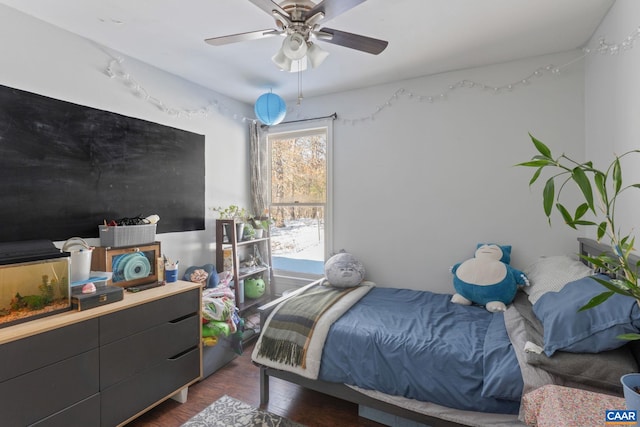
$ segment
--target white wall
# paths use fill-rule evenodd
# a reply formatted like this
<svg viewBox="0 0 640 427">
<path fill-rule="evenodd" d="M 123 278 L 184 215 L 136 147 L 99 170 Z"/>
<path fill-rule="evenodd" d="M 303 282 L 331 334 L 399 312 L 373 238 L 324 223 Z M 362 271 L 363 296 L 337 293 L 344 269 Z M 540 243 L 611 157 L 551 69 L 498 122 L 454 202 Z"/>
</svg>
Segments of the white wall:
<svg viewBox="0 0 640 427">
<path fill-rule="evenodd" d="M 615 134 L 615 140 L 631 142 L 639 129 L 631 123 L 637 115 L 638 101 L 625 94 L 637 88 L 637 47 L 630 72 L 622 63 L 610 72 L 604 58 L 588 58 L 586 125 L 585 120 L 584 61 L 575 62 L 557 74 L 548 73 L 510 91 L 497 95 L 477 87 L 454 90 L 445 100 L 432 103 L 418 101 L 418 95 L 438 95 L 450 85 L 465 79 L 497 86 L 519 81 L 547 64 L 565 65 L 581 55 L 579 51 L 442 74 L 360 90 L 304 100 L 299 110 L 290 114 L 288 119 L 326 115 L 337 111 L 339 119 L 335 124 L 334 250 L 348 249 L 364 261 L 370 279 L 381 285 L 452 292 L 449 266 L 470 257 L 477 242 L 488 241 L 514 245 L 512 264 L 521 269 L 539 255 L 576 252 L 575 233 L 564 227 L 556 216 L 550 228 L 542 212 L 539 185 L 530 192 L 527 185 L 532 171 L 512 166 L 535 155 L 526 133 L 531 132 L 558 151 L 570 152 L 579 160 L 585 157 L 585 135 L 590 155 L 601 146 L 601 136 Z M 120 80 L 106 78 L 105 70 L 110 58 L 95 44 L 0 5 L 0 45 L 4 54 L 0 84 L 205 134 L 207 160 L 206 207 L 235 203 L 248 204 L 247 135 L 245 124 L 231 117 L 227 110 L 204 119 L 173 118 L 132 93 Z M 250 106 L 244 105 L 128 58 L 123 63 L 148 92 L 177 108 L 198 109 L 213 98 L 224 101 L 232 110 L 251 117 Z M 207 231 L 158 235 L 166 252 L 186 266 L 213 261 L 213 213 L 207 212 Z M 632 0 L 619 0 L 601 30 L 619 41 L 618 31 L 635 28 Z M 371 119 L 347 123 L 343 119 L 368 118 L 401 87 L 406 92 Z M 598 118 L 604 115 L 615 115 L 616 130 Z M 624 95 L 626 106 L 617 115 L 612 111 Z M 603 89 L 599 89 L 601 75 L 608 80 Z M 621 83 L 613 83 L 614 77 L 624 77 Z"/>
<path fill-rule="evenodd" d="M 630 150 L 640 149 L 640 38 L 637 34 L 634 47 L 614 55 L 608 54 L 592 54 L 588 56 L 586 71 L 586 125 L 586 146 L 587 158 L 592 159 L 597 166 L 605 169 L 613 158 L 614 154 L 620 155 Z M 601 37 L 609 44 L 620 44 L 635 31 L 640 31 L 640 3 L 636 0 L 617 0 L 596 32 L 588 46 L 598 46 Z M 640 229 L 640 193 L 636 189 L 621 196 L 616 215 L 617 224 L 624 234 L 632 232 L 637 236 Z M 640 155 L 636 154 L 628 158 L 623 164 L 623 180 L 627 185 L 640 182 Z"/>
<path fill-rule="evenodd" d="M 564 65 L 581 55 L 579 51 L 454 72 L 317 98 L 304 100 L 299 110 L 289 114 L 288 120 L 338 113 L 334 143 L 334 250 L 347 249 L 364 262 L 368 278 L 383 286 L 404 287 L 449 292 L 453 289 L 449 266 L 473 256 L 476 243 L 489 241 L 513 245 L 512 266 L 523 268 L 538 256 L 577 252 L 576 233 L 571 232 L 555 218 L 554 227 L 550 229 L 542 210 L 540 185 L 530 192 L 527 186 L 533 170 L 512 167 L 516 163 L 528 160 L 535 154 L 528 132 L 562 150 L 575 153 L 579 159 L 584 156 L 584 137 L 583 62 L 578 62 L 556 74 L 546 72 L 528 84 L 500 94 L 474 87 L 455 90 L 442 102 L 418 101 L 418 95 L 438 95 L 451 85 L 464 79 L 495 86 L 517 82 L 548 64 Z M 372 120 L 351 122 L 353 118 L 369 117 L 399 89 L 406 91 Z"/>
<path fill-rule="evenodd" d="M 221 95 L 129 58 L 125 57 L 122 65 L 134 80 L 150 94 L 169 107 L 182 111 L 204 108 L 213 100 L 217 100 L 220 110 L 211 112 L 206 118 L 177 118 L 162 111 L 146 100 L 134 95 L 124 79 L 110 79 L 105 72 L 111 58 L 106 51 L 96 44 L 4 6 L 0 4 L 0 50 L 2 54 L 2 66 L 0 70 L 0 84 L 75 103 L 155 122 L 205 135 L 206 177 L 205 208 L 234 203 L 248 205 L 248 136 L 247 125 L 233 115 L 252 117 L 251 107 L 226 98 Z M 206 209 L 206 231 L 158 234 L 163 251 L 173 259 L 179 259 L 184 266 L 215 262 L 214 245 L 214 213 Z M 90 244 L 99 245 L 99 239 L 90 239 Z"/>
</svg>

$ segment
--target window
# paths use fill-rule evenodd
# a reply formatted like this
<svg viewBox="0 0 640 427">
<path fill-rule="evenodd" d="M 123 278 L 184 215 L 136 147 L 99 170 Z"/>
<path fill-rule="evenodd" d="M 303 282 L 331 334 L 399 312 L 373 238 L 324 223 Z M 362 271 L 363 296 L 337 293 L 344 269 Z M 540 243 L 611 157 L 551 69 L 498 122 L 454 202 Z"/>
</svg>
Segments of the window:
<svg viewBox="0 0 640 427">
<path fill-rule="evenodd" d="M 324 275 L 324 263 L 330 226 L 329 204 L 330 198 L 330 169 L 331 123 L 327 125 L 303 128 L 299 123 L 297 128 L 288 127 L 284 130 L 279 127 L 276 133 L 272 128 L 267 137 L 268 142 L 269 172 L 269 209 L 273 224 L 271 230 L 271 241 L 273 268 L 281 274 L 307 276 Z"/>
</svg>

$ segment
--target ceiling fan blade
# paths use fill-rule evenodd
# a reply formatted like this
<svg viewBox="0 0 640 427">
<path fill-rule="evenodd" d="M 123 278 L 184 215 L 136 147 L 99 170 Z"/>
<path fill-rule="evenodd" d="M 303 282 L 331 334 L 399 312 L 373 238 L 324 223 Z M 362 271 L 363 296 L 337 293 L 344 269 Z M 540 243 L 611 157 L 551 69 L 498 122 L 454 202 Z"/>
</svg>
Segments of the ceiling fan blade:
<svg viewBox="0 0 640 427">
<path fill-rule="evenodd" d="M 241 33 L 231 35 L 209 38 L 205 39 L 205 42 L 212 45 L 217 46 L 233 43 L 246 41 L 259 39 L 274 36 L 279 35 L 283 32 L 278 30 L 272 29 L 266 29 L 257 31 Z"/>
<path fill-rule="evenodd" d="M 252 3 L 267 13 L 271 16 L 273 16 L 273 11 L 275 10 L 279 13 L 285 17 L 290 18 L 290 15 L 276 3 L 271 0 L 248 0 Z"/>
<path fill-rule="evenodd" d="M 324 27 L 319 30 L 319 35 L 318 40 L 362 51 L 368 53 L 376 55 L 384 51 L 388 44 L 387 41 L 333 29 Z M 329 38 L 322 37 L 323 32 L 332 36 Z"/>
<path fill-rule="evenodd" d="M 324 13 L 324 17 L 323 22 L 326 22 L 334 18 L 352 8 L 367 0 L 323 0 L 308 12 L 305 16 L 308 17 L 314 16 L 316 13 L 320 12 Z"/>
</svg>

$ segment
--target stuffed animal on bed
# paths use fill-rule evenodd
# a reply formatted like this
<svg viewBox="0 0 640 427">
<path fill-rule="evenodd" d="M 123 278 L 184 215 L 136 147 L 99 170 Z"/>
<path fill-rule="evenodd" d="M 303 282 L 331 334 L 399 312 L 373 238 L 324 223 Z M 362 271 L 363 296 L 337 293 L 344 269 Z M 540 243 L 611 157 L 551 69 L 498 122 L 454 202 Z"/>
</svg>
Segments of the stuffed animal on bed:
<svg viewBox="0 0 640 427">
<path fill-rule="evenodd" d="M 494 244 L 478 244 L 475 257 L 453 266 L 451 270 L 454 275 L 453 284 L 457 293 L 453 295 L 451 301 L 456 304 L 469 305 L 473 303 L 484 306 L 489 312 L 500 312 L 506 310 L 506 305 L 512 303 L 519 285 L 529 285 L 528 280 L 523 272 L 513 268 L 509 264 L 510 260 L 511 246 L 502 246 Z"/>
<path fill-rule="evenodd" d="M 334 287 L 345 288 L 358 286 L 364 280 L 365 274 L 364 265 L 356 257 L 349 253 L 342 251 L 328 259 L 325 264 L 325 273 L 326 283 Z"/>
</svg>

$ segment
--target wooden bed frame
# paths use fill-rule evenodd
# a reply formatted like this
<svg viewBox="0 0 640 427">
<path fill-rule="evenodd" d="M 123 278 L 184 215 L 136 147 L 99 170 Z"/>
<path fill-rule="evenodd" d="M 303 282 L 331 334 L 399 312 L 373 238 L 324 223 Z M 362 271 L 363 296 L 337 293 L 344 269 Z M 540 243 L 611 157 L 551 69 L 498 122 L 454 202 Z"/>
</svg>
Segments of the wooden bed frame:
<svg viewBox="0 0 640 427">
<path fill-rule="evenodd" d="M 313 380 L 285 371 L 258 365 L 260 369 L 260 399 L 261 405 L 267 404 L 269 397 L 269 377 L 282 379 L 309 389 L 360 405 L 370 407 L 380 411 L 434 427 L 442 427 L 463 426 L 465 425 L 416 412 L 364 395 L 343 384 L 326 382 L 321 380 Z M 612 254 L 610 246 L 598 242 L 592 239 L 584 238 L 578 238 L 580 254 L 595 256 L 605 253 Z M 261 325 L 265 322 L 270 312 L 281 302 L 324 280 L 320 279 L 293 292 L 258 308 L 261 318 Z M 634 264 L 640 258 L 632 257 Z"/>
</svg>

